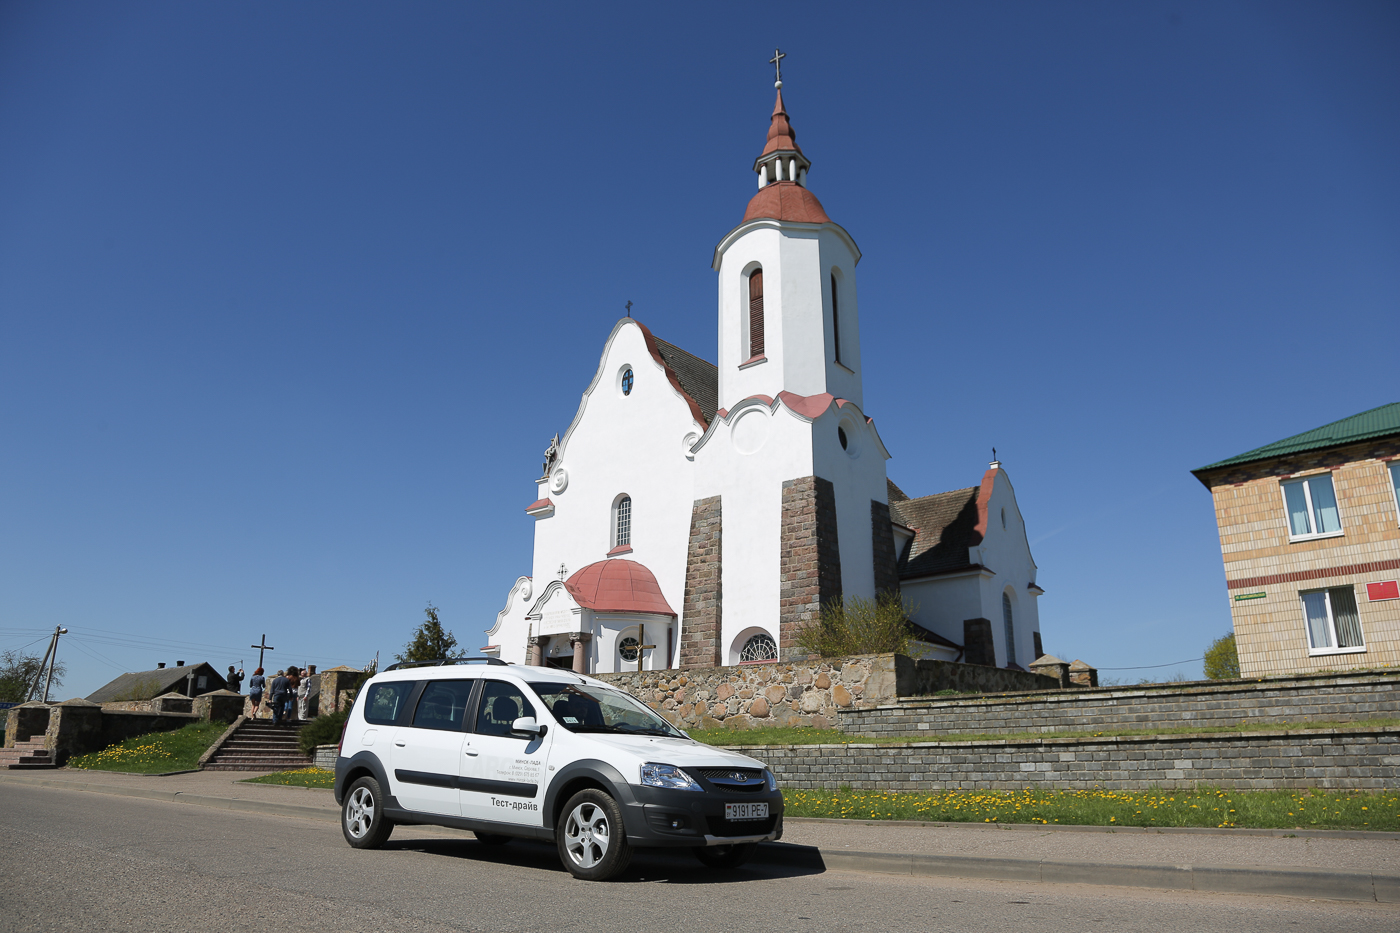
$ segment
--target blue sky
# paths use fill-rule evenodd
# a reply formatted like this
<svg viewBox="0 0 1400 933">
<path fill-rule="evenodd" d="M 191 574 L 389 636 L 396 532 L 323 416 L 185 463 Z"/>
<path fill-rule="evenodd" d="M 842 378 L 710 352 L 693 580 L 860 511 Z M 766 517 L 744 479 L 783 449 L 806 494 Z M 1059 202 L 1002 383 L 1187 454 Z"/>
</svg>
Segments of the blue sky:
<svg viewBox="0 0 1400 933">
<path fill-rule="evenodd" d="M 782 46 L 787 107 L 813 167 L 808 184 L 865 252 L 859 271 L 866 404 L 892 454 L 888 474 L 913 495 L 976 484 L 995 444 L 1016 488 L 1038 561 L 1045 649 L 1124 679 L 1199 672 L 1202 650 L 1230 624 L 1210 497 L 1189 469 L 1393 400 L 1400 329 L 1400 7 L 1389 3 L 1070 3 L 465 5 L 461 4 L 8 3 L 0 7 L 0 648 L 24 646 L 64 624 L 65 696 L 86 694 L 118 673 L 182 659 L 247 664 L 265 631 L 276 663 L 356 663 L 401 649 L 430 599 L 466 647 L 479 647 L 515 576 L 530 569 L 532 484 L 549 437 L 567 426 L 625 301 L 658 336 L 715 359 L 714 244 L 742 218 L 772 104 L 771 49 Z"/>
</svg>

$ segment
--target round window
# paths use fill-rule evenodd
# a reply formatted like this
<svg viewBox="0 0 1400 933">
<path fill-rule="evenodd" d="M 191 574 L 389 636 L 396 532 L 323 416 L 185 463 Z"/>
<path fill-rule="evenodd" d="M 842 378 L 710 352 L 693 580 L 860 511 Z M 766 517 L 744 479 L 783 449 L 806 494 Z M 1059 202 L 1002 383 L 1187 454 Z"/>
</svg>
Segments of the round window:
<svg viewBox="0 0 1400 933">
<path fill-rule="evenodd" d="M 638 660 L 640 653 L 640 641 L 635 637 L 629 636 L 622 639 L 619 643 L 619 654 L 624 661 L 630 662 L 634 662 Z"/>
<path fill-rule="evenodd" d="M 772 637 L 766 633 L 760 633 L 748 638 L 740 652 L 740 662 L 776 660 L 778 656 L 776 643 Z"/>
<path fill-rule="evenodd" d="M 629 395 L 633 387 L 634 379 L 634 374 L 632 368 L 628 368 L 622 373 L 621 386 L 624 396 Z"/>
<path fill-rule="evenodd" d="M 843 427 L 838 427 L 838 439 L 843 450 L 848 449 L 848 439 Z"/>
</svg>

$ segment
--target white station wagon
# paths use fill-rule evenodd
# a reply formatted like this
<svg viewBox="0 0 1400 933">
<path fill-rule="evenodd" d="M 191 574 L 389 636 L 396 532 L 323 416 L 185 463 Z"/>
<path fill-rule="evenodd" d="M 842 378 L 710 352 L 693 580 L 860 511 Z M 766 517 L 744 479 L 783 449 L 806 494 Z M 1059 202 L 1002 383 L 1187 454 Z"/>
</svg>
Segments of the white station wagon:
<svg viewBox="0 0 1400 933">
<path fill-rule="evenodd" d="M 554 841 L 565 868 L 583 880 L 606 880 L 625 870 L 635 847 L 690 847 L 702 863 L 712 867 L 736 867 L 750 858 L 759 842 L 778 839 L 782 833 L 783 798 L 771 771 L 755 759 L 694 741 L 628 693 L 596 679 L 554 668 L 508 665 L 494 658 L 391 666 L 362 685 L 342 734 L 334 787 L 347 843 L 361 849 L 383 845 L 395 824 L 430 824 L 473 831 L 482 844 L 499 845 L 520 837 Z"/>
</svg>

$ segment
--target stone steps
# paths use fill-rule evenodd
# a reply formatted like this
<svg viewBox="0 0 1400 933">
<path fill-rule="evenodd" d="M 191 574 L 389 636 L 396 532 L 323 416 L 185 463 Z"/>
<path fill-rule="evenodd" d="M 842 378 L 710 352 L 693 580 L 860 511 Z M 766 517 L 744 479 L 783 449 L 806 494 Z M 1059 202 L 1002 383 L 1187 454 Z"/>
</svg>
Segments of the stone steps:
<svg viewBox="0 0 1400 933">
<path fill-rule="evenodd" d="M 269 720 L 247 720 L 240 725 L 201 766 L 201 770 L 220 771 L 269 771 L 288 770 L 309 767 L 313 762 L 300 751 L 297 742 L 298 731 L 304 723 L 294 720 L 286 720 L 282 726 L 274 726 Z"/>
<path fill-rule="evenodd" d="M 31 739 L 16 743 L 13 747 L 0 749 L 0 769 L 21 770 L 46 769 L 56 768 L 52 753 L 45 745 L 45 739 Z"/>
</svg>

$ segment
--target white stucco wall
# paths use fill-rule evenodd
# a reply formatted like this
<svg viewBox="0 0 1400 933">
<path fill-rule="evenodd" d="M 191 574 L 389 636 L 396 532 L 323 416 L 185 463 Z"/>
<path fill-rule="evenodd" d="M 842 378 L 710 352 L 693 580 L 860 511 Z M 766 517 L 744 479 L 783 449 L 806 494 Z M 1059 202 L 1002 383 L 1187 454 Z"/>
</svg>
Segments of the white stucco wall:
<svg viewBox="0 0 1400 933">
<path fill-rule="evenodd" d="M 790 224 L 758 219 L 733 230 L 717 248 L 715 266 L 718 272 L 719 406 L 727 409 L 745 398 L 760 394 L 772 397 L 783 390 L 802 395 L 830 394 L 864 405 L 860 369 L 859 315 L 855 271 L 860 253 L 847 233 L 836 225 Z M 748 323 L 748 275 L 760 265 L 764 272 L 765 362 L 739 369 L 749 358 Z M 830 277 L 835 269 L 840 280 L 841 364 L 836 363 L 831 314 Z"/>
<path fill-rule="evenodd" d="M 641 563 L 654 574 L 671 609 L 682 614 L 685 567 L 693 494 L 692 481 L 693 464 L 687 456 L 686 436 L 699 437 L 704 429 L 694 418 L 686 400 L 667 380 L 663 366 L 648 352 L 642 330 L 634 320 L 620 320 L 605 347 L 593 384 L 585 391 L 577 416 L 563 438 L 551 476 L 539 484 L 537 496 L 554 502 L 553 514 L 535 519 L 532 598 L 538 599 L 550 581 L 557 580 L 561 561 L 570 576 L 590 563 L 607 559 L 612 545 L 613 502 L 624 492 L 632 498 L 631 553 L 617 555 Z M 516 597 L 500 625 L 489 633 L 491 643 L 501 645 L 501 659 L 522 664 L 526 658 L 529 601 Z M 618 670 L 615 648 L 611 642 L 593 644 L 593 670 L 603 672 Z M 620 384 L 621 372 L 629 366 L 635 375 L 632 392 L 624 397 Z M 664 668 L 664 631 L 660 650 L 651 653 Z"/>
</svg>

